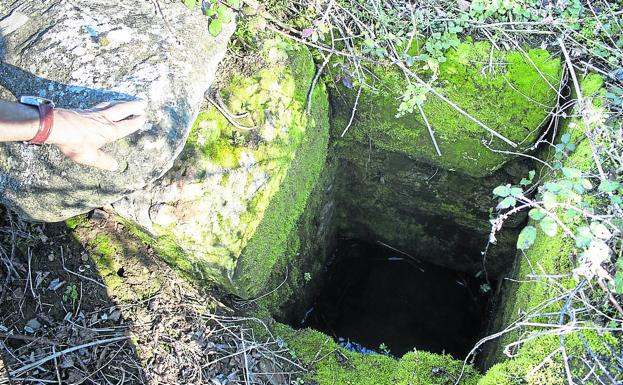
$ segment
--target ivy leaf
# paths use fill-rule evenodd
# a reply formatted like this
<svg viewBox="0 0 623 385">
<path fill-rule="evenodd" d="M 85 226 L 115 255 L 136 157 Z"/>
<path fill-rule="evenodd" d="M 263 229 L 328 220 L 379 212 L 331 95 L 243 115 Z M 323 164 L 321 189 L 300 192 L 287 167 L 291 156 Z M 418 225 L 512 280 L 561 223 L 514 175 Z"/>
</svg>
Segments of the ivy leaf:
<svg viewBox="0 0 623 385">
<path fill-rule="evenodd" d="M 213 19 L 210 23 L 208 27 L 209 32 L 213 37 L 217 37 L 220 33 L 222 29 L 222 24 L 221 20 L 217 19 Z"/>
<path fill-rule="evenodd" d="M 580 214 L 578 211 L 577 211 L 573 209 L 567 209 L 563 215 L 564 215 L 564 220 L 567 221 L 571 221 L 575 218 L 581 215 Z"/>
<path fill-rule="evenodd" d="M 217 14 L 222 23 L 229 23 L 231 20 L 231 16 L 227 7 L 223 5 L 219 5 L 216 9 Z"/>
<path fill-rule="evenodd" d="M 616 181 L 606 180 L 602 180 L 599 185 L 598 190 L 601 192 L 608 193 L 616 191 L 620 186 L 620 183 Z"/>
<path fill-rule="evenodd" d="M 537 235 L 537 231 L 535 227 L 531 226 L 526 226 L 520 233 L 517 240 L 517 248 L 521 250 L 525 250 L 531 247 L 534 243 Z"/>
<path fill-rule="evenodd" d="M 556 222 L 551 218 L 548 217 L 543 219 L 540 223 L 541 228 L 546 235 L 550 237 L 552 237 L 556 235 L 558 228 L 558 226 Z"/>
<path fill-rule="evenodd" d="M 566 133 L 561 136 L 561 142 L 565 144 L 569 143 L 571 139 L 571 135 L 568 133 Z"/>
<path fill-rule="evenodd" d="M 546 209 L 549 210 L 553 209 L 557 204 L 557 199 L 556 195 L 551 192 L 547 191 L 543 194 L 543 203 Z"/>
<path fill-rule="evenodd" d="M 503 186 L 505 185 L 499 185 L 501 186 L 497 186 L 493 191 L 493 195 L 494 194 L 501 197 L 506 197 L 510 195 L 511 194 L 511 190 L 509 186 L 510 185 Z"/>
<path fill-rule="evenodd" d="M 530 170 L 529 173 L 529 179 L 531 182 L 534 178 L 536 174 L 536 171 L 534 170 Z"/>
<path fill-rule="evenodd" d="M 528 178 L 522 178 L 520 182 L 521 187 L 522 186 L 526 186 L 532 183 L 533 180 L 536 174 L 536 171 L 534 170 L 530 170 L 528 176 Z"/>
<path fill-rule="evenodd" d="M 591 242 L 593 237 L 591 233 L 590 228 L 586 226 L 582 226 L 577 229 L 576 234 L 576 241 L 575 243 L 577 248 L 585 248 L 589 246 Z"/>
<path fill-rule="evenodd" d="M 563 187 L 559 184 L 554 182 L 546 182 L 544 185 L 545 189 L 554 193 L 555 193 L 561 190 L 562 188 Z"/>
<path fill-rule="evenodd" d="M 508 196 L 505 198 L 497 205 L 496 209 L 501 210 L 499 209 L 504 209 L 515 206 L 516 202 L 516 200 L 515 198 L 511 196 Z"/>
<path fill-rule="evenodd" d="M 510 194 L 512 197 L 519 198 L 523 196 L 523 190 L 520 188 L 516 187 L 512 187 L 510 190 Z"/>
<path fill-rule="evenodd" d="M 539 208 L 533 208 L 535 209 L 531 209 L 528 214 L 533 220 L 539 221 L 544 218 L 546 214 L 545 211 Z"/>
<path fill-rule="evenodd" d="M 563 173 L 566 177 L 571 178 L 581 178 L 582 174 L 581 170 L 574 168 L 563 167 L 562 170 Z"/>
<path fill-rule="evenodd" d="M 196 0 L 184 0 L 184 4 L 188 9 L 192 11 L 194 8 L 196 4 Z"/>
</svg>

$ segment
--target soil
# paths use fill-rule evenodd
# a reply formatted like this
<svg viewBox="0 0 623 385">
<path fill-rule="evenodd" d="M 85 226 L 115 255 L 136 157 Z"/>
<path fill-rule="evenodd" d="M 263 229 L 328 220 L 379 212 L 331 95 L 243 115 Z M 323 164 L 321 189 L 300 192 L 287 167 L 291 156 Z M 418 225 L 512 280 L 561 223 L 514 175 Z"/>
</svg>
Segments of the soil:
<svg viewBox="0 0 623 385">
<path fill-rule="evenodd" d="M 193 286 L 162 261 L 150 247 L 131 237 L 111 213 L 99 210 L 90 213 L 88 221 L 72 232 L 63 224 L 31 224 L 22 222 L 13 215 L 3 210 L 0 226 L 0 281 L 2 285 L 0 296 L 0 384 L 149 384 L 202 383 L 220 385 L 252 382 L 260 384 L 288 384 L 306 370 L 292 359 L 281 359 L 287 351 L 278 341 L 256 333 L 258 325 L 252 325 L 241 315 L 250 305 L 239 304 L 216 289 Z M 95 241 L 102 234 L 122 245 L 113 258 L 117 280 L 103 279 L 97 268 Z M 107 287 L 104 282 L 116 284 Z"/>
</svg>

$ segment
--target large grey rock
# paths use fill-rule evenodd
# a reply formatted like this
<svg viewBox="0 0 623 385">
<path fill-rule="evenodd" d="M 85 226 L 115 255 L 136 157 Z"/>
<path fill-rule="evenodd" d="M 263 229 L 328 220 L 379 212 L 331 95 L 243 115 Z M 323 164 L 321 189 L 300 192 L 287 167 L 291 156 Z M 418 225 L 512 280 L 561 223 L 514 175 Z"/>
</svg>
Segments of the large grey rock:
<svg viewBox="0 0 623 385">
<path fill-rule="evenodd" d="M 139 132 L 104 148 L 119 161 L 120 169 L 116 172 L 107 172 L 76 164 L 66 158 L 53 146 L 34 147 L 18 143 L 0 144 L 0 202 L 15 210 L 27 219 L 43 221 L 58 221 L 113 202 L 159 177 L 170 168 L 183 147 L 203 99 L 203 95 L 213 81 L 218 63 L 224 56 L 228 40 L 234 29 L 234 22 L 227 24 L 217 38 L 208 33 L 208 19 L 197 10 L 192 14 L 179 0 L 129 1 L 121 0 L 63 0 L 41 1 L 19 0 L 11 2 L 0 2 L 0 98 L 13 100 L 22 95 L 37 95 L 53 99 L 60 108 L 88 108 L 102 101 L 143 98 L 149 101 L 148 124 Z"/>
</svg>

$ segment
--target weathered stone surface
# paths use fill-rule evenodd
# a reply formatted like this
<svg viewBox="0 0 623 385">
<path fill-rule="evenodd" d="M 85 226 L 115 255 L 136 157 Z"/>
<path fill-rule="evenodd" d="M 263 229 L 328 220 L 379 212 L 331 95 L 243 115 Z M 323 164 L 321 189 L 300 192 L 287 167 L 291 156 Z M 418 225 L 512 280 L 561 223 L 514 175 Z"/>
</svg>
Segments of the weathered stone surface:
<svg viewBox="0 0 623 385">
<path fill-rule="evenodd" d="M 127 2 L 122 0 L 76 1 L 53 0 L 45 2 L 31 1 L 0 2 L 0 98 L 12 100 L 23 95 L 37 95 L 53 99 L 60 108 L 87 108 L 104 101 L 143 98 L 149 102 L 148 123 L 140 132 L 105 147 L 120 163 L 120 171 L 111 173 L 76 164 L 66 158 L 53 146 L 32 147 L 18 143 L 0 144 L 0 202 L 14 209 L 26 218 L 43 221 L 58 221 L 112 202 L 156 179 L 170 168 L 183 147 L 206 90 L 214 78 L 217 64 L 223 58 L 228 40 L 234 29 L 234 23 L 226 24 L 218 37 L 212 38 L 208 32 L 208 20 L 197 8 L 193 14 L 185 8 L 181 1 Z"/>
<path fill-rule="evenodd" d="M 297 226 L 325 163 L 329 133 L 328 100 L 324 84 L 318 83 L 311 97 L 310 114 L 305 111 L 315 68 L 310 51 L 305 47 L 270 38 L 262 43 L 256 61 L 263 64 L 251 75 L 233 75 L 228 79 L 222 79 L 223 87 L 217 92 L 222 98 L 221 111 L 212 105 L 199 115 L 185 148 L 171 170 L 160 179 L 114 204 L 115 210 L 156 237 L 155 245 L 178 245 L 173 253 L 165 253 L 169 261 L 193 275 L 215 280 L 240 296 L 251 297 L 269 291 L 280 283 L 271 284 L 270 276 L 281 281 L 290 258 L 296 260 L 300 243 Z M 297 280 L 302 281 L 304 272 L 299 270 Z M 228 118 L 222 113 L 226 109 L 232 115 Z"/>
<path fill-rule="evenodd" d="M 507 183 L 514 178 L 502 169 L 488 177 L 476 178 L 457 172 L 452 172 L 417 161 L 397 152 L 390 152 L 353 141 L 341 141 L 334 151 L 340 163 L 336 177 L 338 232 L 344 236 L 381 242 L 425 261 L 448 268 L 473 274 L 485 268 L 489 277 L 497 277 L 506 272 L 514 257 L 517 229 L 510 228 L 520 224 L 525 216 L 516 217 L 519 223 L 506 223 L 507 229 L 498 236 L 497 245 L 490 246 L 485 261 L 481 253 L 485 248 L 490 233 L 489 212 L 496 204 L 491 192 L 497 185 Z M 517 168 L 525 169 L 525 165 L 517 164 Z"/>
</svg>

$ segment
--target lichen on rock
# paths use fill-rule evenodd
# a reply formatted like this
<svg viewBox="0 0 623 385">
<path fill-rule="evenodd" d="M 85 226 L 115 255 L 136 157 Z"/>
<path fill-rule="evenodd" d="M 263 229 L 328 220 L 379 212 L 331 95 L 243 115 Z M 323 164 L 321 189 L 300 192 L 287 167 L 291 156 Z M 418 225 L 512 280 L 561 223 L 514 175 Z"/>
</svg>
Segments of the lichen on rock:
<svg viewBox="0 0 623 385">
<path fill-rule="evenodd" d="M 0 18 L 3 22 L 0 37 L 0 98 L 9 101 L 28 94 L 53 99 L 57 107 L 87 109 L 103 102 L 141 98 L 148 102 L 146 113 L 148 123 L 138 132 L 103 147 L 121 164 L 118 172 L 109 172 L 78 164 L 68 159 L 54 146 L 25 146 L 21 143 L 0 143 L 0 202 L 16 211 L 26 219 L 51 222 L 58 221 L 109 204 L 155 180 L 170 168 L 182 149 L 205 92 L 214 79 L 217 66 L 225 54 L 228 41 L 235 28 L 235 22 L 223 24 L 223 30 L 217 38 L 208 33 L 208 18 L 199 12 L 192 13 L 179 1 L 159 4 L 157 13 L 150 2 L 137 2 L 131 6 L 116 0 L 88 1 L 90 0 L 39 2 L 26 1 L 4 2 L 0 7 Z"/>
<path fill-rule="evenodd" d="M 263 288 L 274 264 L 285 253 L 289 236 L 304 208 L 308 197 L 325 163 L 328 135 L 327 93 L 321 81 L 316 85 L 312 96 L 310 114 L 306 114 L 307 96 L 316 70 L 308 48 L 277 39 L 267 39 L 262 49 L 264 66 L 251 76 L 233 75 L 220 90 L 223 106 L 218 108 L 212 105 L 199 115 L 185 148 L 172 170 L 149 188 L 133 194 L 114 205 L 127 218 L 134 220 L 158 238 L 168 237 L 182 249 L 198 274 L 220 282 L 241 296 L 253 296 Z M 220 113 L 225 107 L 229 112 L 227 117 Z M 231 124 L 232 119 L 238 120 L 239 124 Z M 215 103 L 220 104 L 219 97 L 215 96 Z"/>
</svg>

